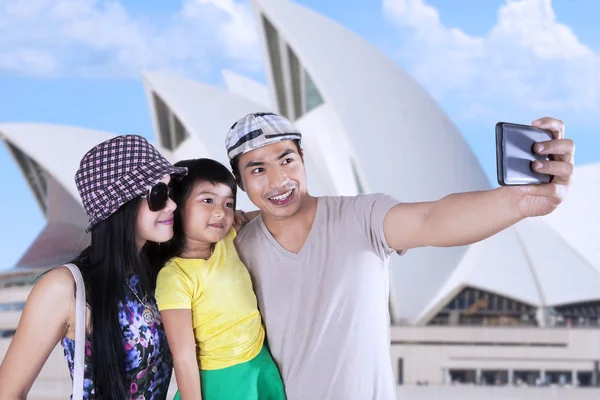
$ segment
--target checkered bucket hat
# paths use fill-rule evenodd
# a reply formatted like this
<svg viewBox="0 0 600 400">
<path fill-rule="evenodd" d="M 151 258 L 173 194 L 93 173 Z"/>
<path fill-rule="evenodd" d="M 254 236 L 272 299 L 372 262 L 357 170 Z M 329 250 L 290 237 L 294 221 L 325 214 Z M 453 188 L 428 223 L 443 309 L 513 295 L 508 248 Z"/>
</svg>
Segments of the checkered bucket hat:
<svg viewBox="0 0 600 400">
<path fill-rule="evenodd" d="M 237 156 L 241 155 L 260 147 L 284 140 L 301 140 L 302 136 L 298 129 L 285 117 L 272 113 L 251 113 L 238 120 L 230 129 L 226 138 L 226 146 L 229 158 L 232 160 Z"/>
<path fill-rule="evenodd" d="M 107 218 L 127 202 L 141 195 L 168 174 L 179 176 L 187 175 L 187 168 L 175 167 L 160 154 L 157 149 L 144 138 L 137 135 L 122 135 L 100 143 L 85 154 L 75 175 L 75 180 L 85 211 L 89 217 L 89 221 L 86 232 L 90 231 L 93 226 Z"/>
</svg>

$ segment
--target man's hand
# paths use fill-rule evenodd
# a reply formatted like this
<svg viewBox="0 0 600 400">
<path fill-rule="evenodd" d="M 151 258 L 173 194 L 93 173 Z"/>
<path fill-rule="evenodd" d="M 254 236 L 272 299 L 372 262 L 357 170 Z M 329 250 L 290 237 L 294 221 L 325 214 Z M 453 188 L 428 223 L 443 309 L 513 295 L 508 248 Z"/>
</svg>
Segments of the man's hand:
<svg viewBox="0 0 600 400">
<path fill-rule="evenodd" d="M 234 216 L 234 225 L 237 226 L 243 227 L 249 221 L 247 217 L 245 212 L 241 210 L 236 210 Z"/>
<path fill-rule="evenodd" d="M 236 210 L 234 216 L 234 224 L 233 226 L 237 233 L 238 232 L 239 232 L 242 227 L 244 226 L 253 219 L 260 214 L 260 211 L 258 210 L 250 212 L 247 213 L 241 210 Z"/>
<path fill-rule="evenodd" d="M 453 194 L 433 202 L 411 203 L 401 203 L 392 208 L 385 217 L 384 230 L 388 245 L 397 251 L 426 246 L 445 247 L 467 245 L 483 240 L 501 231 L 527 217 L 546 215 L 554 210 L 565 198 L 573 171 L 575 145 L 572 141 L 564 138 L 564 122 L 551 118 L 543 118 L 532 122 L 534 126 L 552 131 L 554 139 L 534 145 L 534 151 L 540 154 L 549 155 L 550 161 L 536 162 L 532 166 L 535 171 L 554 176 L 549 184 L 522 186 L 508 186 L 486 191 Z"/>
<path fill-rule="evenodd" d="M 545 117 L 532 122 L 533 126 L 551 131 L 553 135 L 553 140 L 538 143 L 533 147 L 536 153 L 549 156 L 550 161 L 535 161 L 532 166 L 533 170 L 540 173 L 553 175 L 551 182 L 547 184 L 510 187 L 520 213 L 524 217 L 542 216 L 551 213 L 566 197 L 574 168 L 574 160 L 575 146 L 572 140 L 565 138 L 565 127 L 563 122 L 554 118 Z"/>
</svg>

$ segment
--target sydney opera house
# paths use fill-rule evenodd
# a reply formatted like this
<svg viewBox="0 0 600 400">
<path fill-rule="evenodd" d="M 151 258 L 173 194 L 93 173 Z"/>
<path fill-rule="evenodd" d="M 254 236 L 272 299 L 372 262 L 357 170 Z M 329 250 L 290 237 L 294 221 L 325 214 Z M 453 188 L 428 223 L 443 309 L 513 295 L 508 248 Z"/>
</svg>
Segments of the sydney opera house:
<svg viewBox="0 0 600 400">
<path fill-rule="evenodd" d="M 253 0 L 253 9 L 262 44 L 267 81 L 266 86 L 229 71 L 223 71 L 225 88 L 157 72 L 142 72 L 157 145 L 170 161 L 208 156 L 228 165 L 223 140 L 230 124 L 248 112 L 273 111 L 290 117 L 303 133 L 310 189 L 313 195 L 351 195 L 366 192 L 386 192 L 405 202 L 434 200 L 454 192 L 488 189 L 491 185 L 462 135 L 431 97 L 401 68 L 372 45 L 335 22 L 287 0 Z M 600 213 L 595 203 L 600 196 L 600 164 L 577 167 L 570 196 L 558 211 L 547 217 L 526 220 L 476 245 L 453 248 L 423 248 L 392 259 L 390 273 L 391 358 L 397 378 L 400 398 L 438 398 L 435 389 L 444 385 L 470 386 L 503 385 L 505 390 L 532 390 L 528 398 L 548 397 L 539 386 L 595 386 L 600 384 L 600 251 L 595 228 L 600 225 Z M 0 281 L 0 330 L 5 338 L 0 340 L 0 355 L 4 354 L 29 289 L 31 272 L 62 263 L 77 254 L 90 239 L 84 233 L 86 221 L 73 178 L 83 153 L 114 134 L 76 127 L 21 123 L 0 125 L 0 137 L 17 163 L 48 223 L 18 262 Z M 39 399 L 51 393 L 68 393 L 68 372 L 57 348 L 34 386 Z M 568 397 L 585 396 L 594 389 L 571 388 Z M 494 392 L 479 392 L 476 398 L 496 398 Z M 238 203 L 247 210 L 253 207 L 245 197 Z"/>
</svg>

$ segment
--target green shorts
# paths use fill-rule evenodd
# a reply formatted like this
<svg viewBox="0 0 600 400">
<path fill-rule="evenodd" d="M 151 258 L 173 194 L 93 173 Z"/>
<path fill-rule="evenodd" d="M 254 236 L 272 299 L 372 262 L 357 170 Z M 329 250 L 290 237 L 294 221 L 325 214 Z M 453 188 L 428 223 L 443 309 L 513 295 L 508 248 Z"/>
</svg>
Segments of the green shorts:
<svg viewBox="0 0 600 400">
<path fill-rule="evenodd" d="M 264 345 L 256 357 L 244 363 L 221 369 L 213 370 L 200 370 L 202 396 L 203 400 L 286 400 L 283 382 L 278 369 L 266 345 Z M 174 399 L 180 400 L 179 392 L 177 392 Z"/>
</svg>

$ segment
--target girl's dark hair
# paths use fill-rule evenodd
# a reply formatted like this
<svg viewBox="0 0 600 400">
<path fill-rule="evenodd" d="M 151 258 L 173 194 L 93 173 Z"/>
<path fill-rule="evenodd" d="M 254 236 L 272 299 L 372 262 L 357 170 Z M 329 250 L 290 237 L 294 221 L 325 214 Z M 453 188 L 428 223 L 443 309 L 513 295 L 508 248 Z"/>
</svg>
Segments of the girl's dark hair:
<svg viewBox="0 0 600 400">
<path fill-rule="evenodd" d="M 129 388 L 125 387 L 123 380 L 125 373 L 125 361 L 124 338 L 118 319 L 118 309 L 119 301 L 125 302 L 125 293 L 129 277 L 135 273 L 139 278 L 143 293 L 137 293 L 142 300 L 146 296 L 153 296 L 158 272 L 157 265 L 149 262 L 146 251 L 138 252 L 135 237 L 136 221 L 140 199 L 134 199 L 125 204 L 109 217 L 95 225 L 91 231 L 91 244 L 72 262 L 78 266 L 83 276 L 86 290 L 86 299 L 90 309 L 90 317 L 92 332 L 91 340 L 93 360 L 93 370 L 96 399 L 123 399 L 129 397 Z"/>
<path fill-rule="evenodd" d="M 180 254 L 183 249 L 185 244 L 182 214 L 185 204 L 197 183 L 204 182 L 209 182 L 212 184 L 223 184 L 227 186 L 231 189 L 234 200 L 234 209 L 237 192 L 237 183 L 235 178 L 229 170 L 222 164 L 214 160 L 205 158 L 184 160 L 175 163 L 175 167 L 188 167 L 188 174 L 180 180 L 173 181 L 172 187 L 173 199 L 177 205 L 174 215 L 174 237 L 168 242 L 160 245 L 160 254 L 157 258 L 160 265 L 164 265 L 168 260 Z"/>
</svg>

